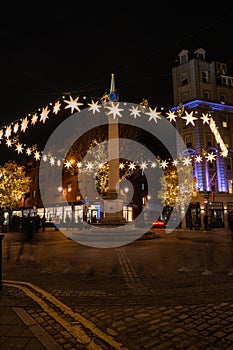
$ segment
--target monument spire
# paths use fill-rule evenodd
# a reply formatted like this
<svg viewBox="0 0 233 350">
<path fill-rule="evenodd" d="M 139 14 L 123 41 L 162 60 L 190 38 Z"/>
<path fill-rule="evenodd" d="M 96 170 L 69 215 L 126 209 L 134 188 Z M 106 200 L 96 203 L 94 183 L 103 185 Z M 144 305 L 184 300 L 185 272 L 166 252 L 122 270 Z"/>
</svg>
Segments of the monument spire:
<svg viewBox="0 0 233 350">
<path fill-rule="evenodd" d="M 116 91 L 116 89 L 115 76 L 113 72 L 111 75 L 110 90 L 109 95 L 109 99 L 112 101 L 119 101 L 119 97 Z"/>
</svg>

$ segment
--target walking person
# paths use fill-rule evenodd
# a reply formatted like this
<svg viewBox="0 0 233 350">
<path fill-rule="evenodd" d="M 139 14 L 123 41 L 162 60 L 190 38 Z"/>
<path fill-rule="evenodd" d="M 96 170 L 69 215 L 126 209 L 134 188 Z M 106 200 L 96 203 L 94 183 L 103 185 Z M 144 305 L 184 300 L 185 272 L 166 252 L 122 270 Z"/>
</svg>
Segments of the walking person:
<svg viewBox="0 0 233 350">
<path fill-rule="evenodd" d="M 46 222 L 46 218 L 44 214 L 41 220 L 42 232 L 45 232 Z"/>
<path fill-rule="evenodd" d="M 204 222 L 204 229 L 205 231 L 208 230 L 208 216 L 206 213 L 203 220 Z"/>
<path fill-rule="evenodd" d="M 21 264 L 21 262 L 25 248 L 25 243 L 29 245 L 29 249 L 30 259 L 32 261 L 34 261 L 33 250 L 33 246 L 35 234 L 36 230 L 35 219 L 36 218 L 32 217 L 28 214 L 28 216 L 23 216 L 22 221 L 22 234 L 21 239 L 20 246 L 16 260 L 16 264 Z"/>
</svg>

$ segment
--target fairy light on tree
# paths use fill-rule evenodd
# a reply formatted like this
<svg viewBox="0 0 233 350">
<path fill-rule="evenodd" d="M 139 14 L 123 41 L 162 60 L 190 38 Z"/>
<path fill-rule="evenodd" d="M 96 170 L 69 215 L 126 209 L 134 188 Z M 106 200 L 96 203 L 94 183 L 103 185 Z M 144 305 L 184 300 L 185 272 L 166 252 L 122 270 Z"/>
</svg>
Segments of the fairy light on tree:
<svg viewBox="0 0 233 350">
<path fill-rule="evenodd" d="M 26 174 L 24 166 L 20 166 L 14 162 L 9 161 L 3 165 L 5 166 L 0 166 L 0 207 L 9 209 L 9 216 L 11 216 L 12 209 L 18 207 L 22 205 L 22 199 L 24 195 L 30 191 L 31 178 L 26 176 Z"/>
</svg>

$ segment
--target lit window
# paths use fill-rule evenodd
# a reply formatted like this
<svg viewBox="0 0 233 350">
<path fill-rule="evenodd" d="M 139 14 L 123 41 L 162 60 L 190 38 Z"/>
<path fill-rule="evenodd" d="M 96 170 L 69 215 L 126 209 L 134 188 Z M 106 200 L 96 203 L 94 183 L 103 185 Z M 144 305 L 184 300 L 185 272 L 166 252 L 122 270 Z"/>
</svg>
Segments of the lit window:
<svg viewBox="0 0 233 350">
<path fill-rule="evenodd" d="M 208 71 L 202 71 L 202 82 L 204 82 L 208 83 L 209 81 L 209 76 Z"/>
<path fill-rule="evenodd" d="M 68 183 L 67 186 L 67 191 L 70 192 L 72 191 L 72 188 L 71 183 Z"/>
<path fill-rule="evenodd" d="M 225 129 L 226 128 L 228 127 L 227 123 L 228 122 L 224 121 L 223 120 L 222 125 Z"/>
</svg>

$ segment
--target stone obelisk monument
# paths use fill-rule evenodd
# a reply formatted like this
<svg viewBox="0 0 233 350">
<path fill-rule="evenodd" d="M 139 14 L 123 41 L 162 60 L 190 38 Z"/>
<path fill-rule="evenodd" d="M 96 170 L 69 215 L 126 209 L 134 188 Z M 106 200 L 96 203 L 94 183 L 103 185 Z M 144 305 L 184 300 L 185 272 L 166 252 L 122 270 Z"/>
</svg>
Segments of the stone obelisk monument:
<svg viewBox="0 0 233 350">
<path fill-rule="evenodd" d="M 103 216 L 101 223 L 105 224 L 114 225 L 118 225 L 126 223 L 123 217 L 123 199 L 120 198 L 119 189 L 119 182 L 120 178 L 119 173 L 119 133 L 118 116 L 113 117 L 110 113 L 108 116 L 108 161 L 109 168 L 108 177 L 108 189 L 107 196 L 103 197 L 104 201 Z M 114 74 L 111 74 L 111 81 L 109 97 L 110 103 L 117 103 L 119 99 L 116 92 L 115 79 Z"/>
</svg>

